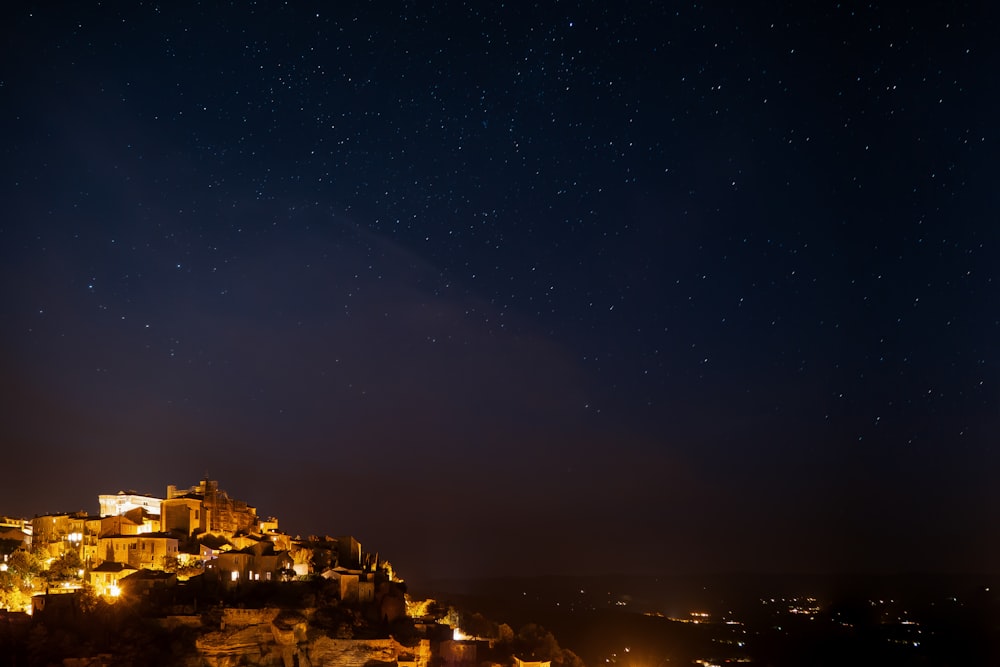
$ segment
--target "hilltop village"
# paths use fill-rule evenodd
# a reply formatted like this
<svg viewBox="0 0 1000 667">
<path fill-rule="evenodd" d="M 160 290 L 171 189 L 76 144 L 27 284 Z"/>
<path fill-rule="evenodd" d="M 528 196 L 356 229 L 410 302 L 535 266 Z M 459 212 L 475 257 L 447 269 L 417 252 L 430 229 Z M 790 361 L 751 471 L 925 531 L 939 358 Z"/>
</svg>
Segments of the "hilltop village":
<svg viewBox="0 0 1000 667">
<path fill-rule="evenodd" d="M 477 637 L 462 633 L 460 613 L 432 600 L 414 601 L 407 596 L 406 585 L 388 562 L 365 550 L 354 536 L 293 537 L 281 531 L 277 518 L 259 518 L 255 506 L 231 497 L 207 476 L 189 489 L 169 485 L 163 498 L 131 491 L 99 495 L 99 516 L 78 512 L 40 515 L 30 519 L 0 518 L 0 653 L 21 658 L 24 664 L 103 665 L 131 664 L 210 665 L 385 665 L 475 667 L 484 663 L 542 666 L 552 663 L 580 664 L 570 651 L 550 650 L 555 641 L 531 627 L 524 641 L 509 628 L 476 618 Z M 547 660 L 539 660 L 539 643 L 548 645 Z"/>
</svg>

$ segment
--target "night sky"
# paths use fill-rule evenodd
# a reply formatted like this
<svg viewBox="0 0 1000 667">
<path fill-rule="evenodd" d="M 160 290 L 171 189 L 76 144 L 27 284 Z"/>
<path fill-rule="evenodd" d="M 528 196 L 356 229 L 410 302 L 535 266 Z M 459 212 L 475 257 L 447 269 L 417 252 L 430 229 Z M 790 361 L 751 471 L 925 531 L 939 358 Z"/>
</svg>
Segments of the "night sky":
<svg viewBox="0 0 1000 667">
<path fill-rule="evenodd" d="M 1000 452 L 1000 234 L 996 180 L 1000 84 L 994 16 L 961 2 L 904 11 L 852 3 L 517 3 L 9 3 L 1 10 L 0 337 L 0 515 L 98 509 L 96 495 L 130 489 L 163 496 L 167 484 L 190 487 L 206 473 L 293 534 L 353 534 L 409 577 L 511 573 L 995 570 L 1000 552 Z"/>
</svg>

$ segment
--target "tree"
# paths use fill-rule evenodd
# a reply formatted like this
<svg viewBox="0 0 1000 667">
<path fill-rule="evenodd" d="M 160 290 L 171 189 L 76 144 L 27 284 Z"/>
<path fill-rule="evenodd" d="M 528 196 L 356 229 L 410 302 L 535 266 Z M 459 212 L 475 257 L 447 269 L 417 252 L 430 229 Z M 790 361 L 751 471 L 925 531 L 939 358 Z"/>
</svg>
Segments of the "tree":
<svg viewBox="0 0 1000 667">
<path fill-rule="evenodd" d="M 18 539 L 0 538 L 0 554 L 10 554 L 22 547 L 23 541 Z"/>
<path fill-rule="evenodd" d="M 516 648 L 521 654 L 522 659 L 525 659 L 560 662 L 562 657 L 562 650 L 554 636 L 538 624 L 530 623 L 520 629 L 517 636 Z"/>
<path fill-rule="evenodd" d="M 565 667 L 585 667 L 583 660 L 575 653 L 568 649 L 563 649 L 561 658 L 558 662 Z"/>
<path fill-rule="evenodd" d="M 510 625 L 503 623 L 498 626 L 498 643 L 505 644 L 511 644 L 514 640 L 514 632 Z"/>
<path fill-rule="evenodd" d="M 163 571 L 169 573 L 176 573 L 180 566 L 179 559 L 175 556 L 170 556 L 168 555 L 163 557 Z"/>
<path fill-rule="evenodd" d="M 497 639 L 499 635 L 498 625 L 480 613 L 475 613 L 462 615 L 461 626 L 462 631 L 473 637 L 484 639 Z"/>
<path fill-rule="evenodd" d="M 21 611 L 30 607 L 32 590 L 36 575 L 41 571 L 41 565 L 38 559 L 25 549 L 19 549 L 11 554 L 8 559 L 6 571 L 0 572 L 0 608 L 15 611 Z"/>
<path fill-rule="evenodd" d="M 9 571 L 14 572 L 23 577 L 34 577 L 42 571 L 42 564 L 38 557 L 34 554 L 24 549 L 19 549 L 10 555 L 7 562 Z"/>
<path fill-rule="evenodd" d="M 179 580 L 184 581 L 204 573 L 204 565 L 203 561 L 189 561 L 187 564 L 181 565 L 177 568 L 176 573 Z"/>
<path fill-rule="evenodd" d="M 8 570 L 0 572 L 0 609 L 15 611 L 22 611 L 31 605 L 31 578 L 21 575 L 8 566 Z"/>
<path fill-rule="evenodd" d="M 84 566 L 78 554 L 74 551 L 67 551 L 50 565 L 48 570 L 47 579 L 51 582 L 65 581 L 80 578 L 80 574 Z"/>
</svg>

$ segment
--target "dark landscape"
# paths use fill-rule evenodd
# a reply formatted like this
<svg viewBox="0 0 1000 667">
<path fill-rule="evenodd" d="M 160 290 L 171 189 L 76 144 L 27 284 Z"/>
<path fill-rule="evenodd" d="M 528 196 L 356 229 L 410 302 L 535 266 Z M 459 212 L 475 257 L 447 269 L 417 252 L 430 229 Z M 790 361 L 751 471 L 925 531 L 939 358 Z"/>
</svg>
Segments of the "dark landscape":
<svg viewBox="0 0 1000 667">
<path fill-rule="evenodd" d="M 728 575 L 548 577 L 503 578 L 484 581 L 435 581 L 436 597 L 453 600 L 464 609 L 474 609 L 493 619 L 504 619 L 514 627 L 533 621 L 552 631 L 561 646 L 572 649 L 589 665 L 615 664 L 623 666 L 689 665 L 700 659 L 713 664 L 788 665 L 986 665 L 1000 662 L 1000 578 L 996 575 L 847 575 L 833 576 L 732 574 Z"/>
</svg>

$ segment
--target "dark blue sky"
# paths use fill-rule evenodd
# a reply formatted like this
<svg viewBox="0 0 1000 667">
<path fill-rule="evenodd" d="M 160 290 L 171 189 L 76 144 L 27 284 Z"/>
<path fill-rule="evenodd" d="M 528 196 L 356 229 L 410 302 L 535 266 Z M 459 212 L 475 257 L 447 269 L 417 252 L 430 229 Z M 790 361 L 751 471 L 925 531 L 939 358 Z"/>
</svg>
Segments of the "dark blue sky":
<svg viewBox="0 0 1000 667">
<path fill-rule="evenodd" d="M 293 533 L 353 534 L 407 574 L 721 570 L 992 570 L 999 552 L 995 445 L 1000 413 L 996 120 L 1000 115 L 996 52 L 986 12 L 961 4 L 898 11 L 833 3 L 780 5 L 552 2 L 531 7 L 494 3 L 327 3 L 6 5 L 2 11 L 0 228 L 4 475 L 0 515 L 97 508 L 96 495 L 128 488 L 162 495 L 166 484 L 192 485 L 206 472 Z"/>
</svg>

